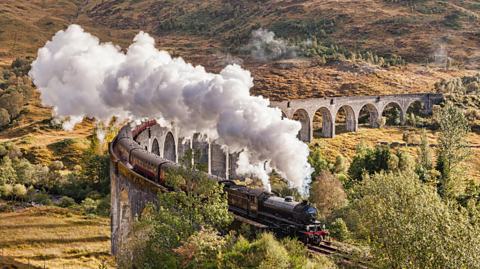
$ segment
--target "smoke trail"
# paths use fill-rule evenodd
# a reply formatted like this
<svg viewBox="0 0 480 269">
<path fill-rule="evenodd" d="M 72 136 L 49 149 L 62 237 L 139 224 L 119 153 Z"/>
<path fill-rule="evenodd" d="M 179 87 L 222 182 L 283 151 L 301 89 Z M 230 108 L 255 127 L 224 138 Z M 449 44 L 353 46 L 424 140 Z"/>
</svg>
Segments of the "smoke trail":
<svg viewBox="0 0 480 269">
<path fill-rule="evenodd" d="M 292 45 L 290 46 L 286 41 L 279 39 L 275 39 L 275 33 L 271 31 L 265 30 L 261 28 L 251 32 L 251 37 L 248 45 L 244 46 L 241 50 L 245 52 L 250 52 L 252 57 L 261 61 L 274 60 L 287 59 L 296 58 L 298 53 L 301 53 L 300 48 L 296 46 Z"/>
<path fill-rule="evenodd" d="M 187 63 L 181 58 L 172 59 L 167 51 L 158 51 L 154 46 L 154 39 L 142 31 L 137 35 L 126 53 L 121 52 L 120 48 L 110 43 L 99 44 L 99 39 L 87 33 L 78 25 L 71 25 L 67 30 L 58 32 L 45 46 L 38 51 L 38 57 L 32 64 L 30 75 L 41 94 L 42 104 L 52 106 L 56 114 L 65 117 L 70 117 L 70 121 L 64 122 L 64 128 L 70 129 L 84 117 L 94 117 L 101 120 L 109 120 L 112 116 L 135 119 L 158 119 L 164 122 L 173 122 L 179 128 L 181 136 L 188 136 L 196 132 L 206 134 L 213 139 L 218 139 L 219 144 L 227 145 L 231 152 L 249 151 L 241 163 L 243 171 L 258 174 L 264 182 L 266 174 L 257 172 L 267 160 L 270 167 L 277 169 L 294 185 L 302 191 L 308 183 L 312 169 L 306 160 L 310 149 L 295 137 L 301 127 L 299 122 L 286 119 L 281 121 L 281 110 L 268 107 L 270 101 L 261 97 L 250 96 L 249 90 L 253 85 L 253 80 L 249 72 L 236 65 L 229 65 L 218 74 L 207 73 L 202 66 L 193 66 Z"/>
</svg>

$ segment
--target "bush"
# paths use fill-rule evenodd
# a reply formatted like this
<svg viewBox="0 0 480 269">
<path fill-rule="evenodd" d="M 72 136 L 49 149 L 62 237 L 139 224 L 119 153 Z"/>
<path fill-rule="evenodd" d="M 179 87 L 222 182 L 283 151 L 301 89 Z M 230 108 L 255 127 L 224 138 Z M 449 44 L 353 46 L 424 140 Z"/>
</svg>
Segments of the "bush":
<svg viewBox="0 0 480 269">
<path fill-rule="evenodd" d="M 25 197 L 27 193 L 27 191 L 26 187 L 22 184 L 16 184 L 13 188 L 13 192 L 12 192 L 15 197 L 15 199 L 17 199 L 19 198 L 23 200 Z"/>
<path fill-rule="evenodd" d="M 10 116 L 7 110 L 2 108 L 0 108 L 0 128 L 1 128 L 9 124 L 10 122 Z"/>
<path fill-rule="evenodd" d="M 101 216 L 106 216 L 104 217 L 110 216 L 111 202 L 111 197 L 112 196 L 108 195 L 107 196 L 97 202 L 98 204 L 96 209 L 96 213 Z"/>
<path fill-rule="evenodd" d="M 385 125 L 387 120 L 386 117 L 382 117 L 384 116 L 380 117 L 376 120 L 376 124 L 380 127 L 378 128 L 383 128 Z"/>
<path fill-rule="evenodd" d="M 97 202 L 90 198 L 85 198 L 87 199 L 83 200 L 81 204 L 84 210 L 88 213 L 94 213 L 97 207 Z"/>
<path fill-rule="evenodd" d="M 99 200 L 101 198 L 101 194 L 97 191 L 92 191 L 88 193 L 87 197 L 92 199 L 95 200 Z"/>
<path fill-rule="evenodd" d="M 63 196 L 59 203 L 58 202 L 58 206 L 65 208 L 69 207 L 75 204 L 75 203 L 74 199 L 67 196 Z"/>
<path fill-rule="evenodd" d="M 68 218 L 70 218 L 74 215 L 73 214 L 69 212 L 69 213 L 66 214 L 67 219 Z"/>
<path fill-rule="evenodd" d="M 1 107 L 7 110 L 9 115 L 11 119 L 15 119 L 19 114 L 24 104 L 23 101 L 23 96 L 19 93 L 15 91 L 10 93 L 6 93 L 0 97 L 0 107 Z"/>
<path fill-rule="evenodd" d="M 30 186 L 27 190 L 26 198 L 27 197 L 30 203 L 31 202 L 34 200 L 35 196 L 37 193 L 36 189 L 33 188 L 33 186 Z"/>
<path fill-rule="evenodd" d="M 11 196 L 13 193 L 13 186 L 9 184 L 7 184 L 3 186 L 0 186 L 0 196 L 4 199 L 11 198 Z"/>
<path fill-rule="evenodd" d="M 343 219 L 339 218 L 337 218 L 331 225 L 329 229 L 330 235 L 335 238 L 341 240 L 347 240 L 349 237 L 349 232 L 347 227 L 346 224 Z"/>
<path fill-rule="evenodd" d="M 4 213 L 13 212 L 15 209 L 16 208 L 12 205 L 3 204 L 5 205 L 0 205 L 0 213 Z"/>
<path fill-rule="evenodd" d="M 44 191 L 41 192 L 36 194 L 33 201 L 36 203 L 41 204 L 46 206 L 50 206 L 54 204 L 52 202 L 49 198 L 49 195 Z"/>
</svg>

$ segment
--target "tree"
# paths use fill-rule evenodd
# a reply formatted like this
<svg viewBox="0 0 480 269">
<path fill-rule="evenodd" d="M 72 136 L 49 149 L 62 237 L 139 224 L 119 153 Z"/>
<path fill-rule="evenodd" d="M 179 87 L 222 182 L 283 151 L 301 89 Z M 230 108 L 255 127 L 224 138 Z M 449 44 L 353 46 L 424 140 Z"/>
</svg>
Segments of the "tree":
<svg viewBox="0 0 480 269">
<path fill-rule="evenodd" d="M 316 179 L 320 174 L 323 170 L 330 170 L 330 166 L 328 162 L 324 159 L 320 148 L 316 147 L 313 151 L 311 151 L 308 157 L 308 161 L 312 167 L 315 171 L 311 175 L 313 179 Z"/>
<path fill-rule="evenodd" d="M 378 145 L 373 149 L 367 147 L 363 141 L 357 148 L 357 153 L 354 157 L 352 163 L 348 169 L 348 173 L 351 178 L 355 180 L 361 180 L 364 173 L 372 174 L 384 170 L 389 170 L 389 167 L 391 167 L 391 161 L 392 155 L 389 146 L 382 146 Z"/>
<path fill-rule="evenodd" d="M 15 119 L 19 114 L 23 106 L 23 96 L 19 93 L 16 91 L 12 91 L 14 92 L 6 93 L 0 97 L 0 107 L 5 109 L 7 110 L 9 114 L 11 119 Z"/>
<path fill-rule="evenodd" d="M 339 218 L 337 218 L 330 226 L 328 230 L 329 231 L 331 236 L 334 238 L 342 240 L 347 240 L 350 236 L 347 226 L 343 219 Z"/>
<path fill-rule="evenodd" d="M 322 217 L 326 219 L 330 217 L 334 210 L 338 209 L 347 204 L 347 196 L 344 191 L 342 182 L 334 175 L 329 171 L 322 171 L 320 175 L 316 180 L 311 186 L 309 200 L 318 207 L 317 209 Z"/>
<path fill-rule="evenodd" d="M 195 161 L 192 165 L 192 153 L 190 149 L 181 160 L 182 166 L 177 170 L 169 170 L 166 176 L 166 184 L 173 188 L 175 192 L 159 192 L 157 197 L 158 201 L 156 206 L 158 210 L 153 210 L 154 205 L 149 205 L 152 214 L 151 218 L 142 219 L 138 221 L 138 225 L 146 227 L 151 230 L 145 243 L 140 256 L 136 258 L 139 262 L 144 263 L 156 268 L 176 268 L 180 266 L 180 261 L 177 254 L 173 250 L 183 245 L 181 241 L 186 241 L 189 237 L 200 231 L 202 227 L 206 229 L 211 228 L 222 229 L 231 223 L 233 219 L 232 215 L 228 210 L 227 196 L 223 194 L 223 187 L 215 181 L 208 179 L 204 173 L 200 172 L 204 166 Z M 198 160 L 200 153 L 196 151 L 194 160 Z M 124 250 L 122 255 L 128 255 Z"/>
<path fill-rule="evenodd" d="M 21 184 L 17 184 L 13 186 L 12 193 L 15 198 L 14 199 L 16 200 L 18 198 L 24 199 L 27 193 L 27 189 L 26 189 L 25 185 Z"/>
<path fill-rule="evenodd" d="M 436 192 L 434 188 L 422 183 L 414 173 L 382 173 L 366 178 L 356 189 L 359 198 L 351 203 L 360 228 L 356 235 L 362 238 L 366 238 L 371 249 L 372 267 L 387 268 L 480 268 L 480 262 L 478 258 L 480 254 L 480 238 L 478 234 L 480 233 L 479 212 L 471 202 L 469 208 L 461 208 L 444 202 Z"/>
<path fill-rule="evenodd" d="M 437 170 L 441 173 L 440 177 L 439 192 L 442 197 L 452 197 L 453 193 L 453 187 L 456 181 L 460 180 L 462 169 L 461 163 L 469 158 L 472 154 L 467 137 L 470 131 L 470 127 L 468 125 L 468 121 L 463 114 L 458 108 L 451 105 L 449 105 L 440 110 L 439 133 L 438 138 L 437 138 L 439 146 L 437 149 L 438 158 L 437 163 Z"/>
<path fill-rule="evenodd" d="M 7 110 L 3 108 L 0 108 L 0 128 L 1 128 L 9 124 L 10 122 L 10 116 Z"/>
<path fill-rule="evenodd" d="M 348 170 L 348 164 L 344 157 L 342 155 L 338 154 L 336 157 L 335 162 L 333 169 L 333 172 L 339 174 L 346 174 Z"/>
<path fill-rule="evenodd" d="M 0 185 L 7 184 L 12 184 L 16 183 L 17 179 L 16 171 L 15 170 L 12 165 L 12 160 L 7 156 L 5 156 L 2 161 L 0 165 Z"/>
<path fill-rule="evenodd" d="M 33 180 L 35 172 L 34 166 L 30 164 L 31 163 L 27 160 L 22 158 L 21 160 L 15 159 L 14 158 L 13 166 L 16 172 L 17 178 L 17 182 L 21 184 L 28 185 L 34 184 Z"/>
<path fill-rule="evenodd" d="M 423 182 L 427 182 L 431 181 L 430 176 L 430 171 L 433 167 L 432 162 L 433 164 L 432 157 L 432 153 L 431 151 L 427 133 L 425 129 L 422 129 L 421 135 L 420 138 L 421 142 L 420 146 L 417 150 L 417 161 L 416 172 L 419 176 L 420 178 Z"/>
</svg>

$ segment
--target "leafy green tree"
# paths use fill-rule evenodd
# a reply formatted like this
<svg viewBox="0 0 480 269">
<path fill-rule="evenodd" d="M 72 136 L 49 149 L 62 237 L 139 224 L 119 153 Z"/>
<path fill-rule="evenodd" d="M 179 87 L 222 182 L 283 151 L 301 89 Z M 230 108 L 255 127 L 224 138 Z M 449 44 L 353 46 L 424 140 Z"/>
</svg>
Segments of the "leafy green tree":
<svg viewBox="0 0 480 269">
<path fill-rule="evenodd" d="M 6 184 L 2 186 L 0 186 L 0 196 L 5 199 L 10 198 L 12 198 L 11 197 L 13 193 L 13 186 L 10 184 Z"/>
<path fill-rule="evenodd" d="M 90 198 L 85 198 L 87 199 L 83 200 L 81 204 L 84 210 L 88 213 L 93 213 L 95 212 L 97 208 L 97 202 Z"/>
<path fill-rule="evenodd" d="M 19 198 L 24 199 L 27 193 L 27 189 L 26 189 L 25 185 L 21 184 L 17 184 L 13 186 L 12 193 L 14 197 L 15 200 Z"/>
<path fill-rule="evenodd" d="M 5 156 L 2 161 L 0 165 L 0 185 L 7 184 L 12 184 L 16 183 L 17 179 L 17 175 L 15 170 L 12 164 L 12 160 L 7 156 Z"/>
<path fill-rule="evenodd" d="M 323 170 L 330 170 L 330 164 L 324 159 L 320 148 L 316 147 L 310 153 L 308 157 L 308 161 L 312 167 L 315 171 L 311 175 L 314 180 L 318 177 Z"/>
<path fill-rule="evenodd" d="M 349 239 L 350 235 L 348 228 L 345 222 L 342 218 L 337 218 L 330 226 L 328 230 L 331 236 L 334 238 L 342 240 L 346 240 Z"/>
<path fill-rule="evenodd" d="M 479 212 L 471 202 L 468 208 L 458 207 L 444 202 L 433 187 L 423 184 L 415 173 L 403 173 L 399 174 L 387 173 L 380 173 L 364 179 L 361 185 L 356 188 L 359 198 L 352 203 L 360 230 L 355 234 L 359 237 L 365 238 L 371 249 L 372 267 L 383 268 L 480 268 L 480 238 L 478 234 L 480 233 Z"/>
<path fill-rule="evenodd" d="M 420 137 L 421 143 L 417 151 L 417 165 L 415 171 L 423 182 L 429 182 L 432 180 L 430 176 L 431 175 L 431 171 L 433 167 L 433 159 L 429 141 L 428 139 L 428 135 L 425 129 L 422 129 L 421 135 Z"/>
<path fill-rule="evenodd" d="M 166 184 L 173 188 L 174 192 L 158 193 L 157 211 L 152 209 L 153 217 L 139 220 L 139 225 L 145 225 L 152 228 L 142 252 L 143 262 L 154 268 L 178 268 L 181 264 L 178 256 L 173 250 L 183 245 L 181 241 L 186 241 L 189 237 L 200 231 L 202 227 L 209 228 L 222 229 L 231 223 L 233 219 L 232 215 L 228 210 L 227 196 L 223 194 L 223 187 L 215 181 L 208 179 L 205 174 L 200 172 L 204 166 L 195 161 L 192 165 L 192 156 L 196 161 L 201 156 L 197 151 L 193 157 L 190 149 L 181 160 L 182 166 L 177 170 L 169 170 L 166 176 Z"/>
<path fill-rule="evenodd" d="M 410 149 L 407 147 L 403 148 L 405 149 L 399 150 L 397 151 L 398 163 L 398 170 L 402 172 L 409 172 L 414 170 L 415 168 L 415 162 L 411 155 L 410 154 Z M 386 168 L 385 171 L 387 170 Z"/>
<path fill-rule="evenodd" d="M 449 105 L 440 110 L 439 132 L 438 139 L 437 137 L 439 147 L 437 149 L 438 158 L 437 163 L 437 170 L 441 173 L 439 181 L 440 182 L 438 191 L 443 198 L 454 196 L 454 183 L 459 181 L 463 169 L 462 162 L 466 161 L 472 154 L 467 137 L 470 131 L 467 120 L 464 115 L 456 106 Z"/>
<path fill-rule="evenodd" d="M 397 107 L 394 107 L 391 111 L 388 117 L 387 122 L 388 125 L 396 125 L 400 124 L 400 112 Z"/>
<path fill-rule="evenodd" d="M 342 155 L 338 154 L 335 159 L 334 167 L 333 168 L 333 172 L 339 174 L 347 174 L 348 168 L 348 164 L 346 160 Z"/>
<path fill-rule="evenodd" d="M 13 166 L 16 172 L 17 178 L 17 182 L 21 184 L 28 185 L 34 184 L 33 180 L 35 172 L 34 166 L 30 164 L 31 163 L 27 160 L 22 158 L 19 161 L 17 157 L 13 162 Z"/>
<path fill-rule="evenodd" d="M 279 242 L 275 238 L 273 234 L 269 233 L 262 233 L 257 240 L 251 242 L 240 236 L 230 247 L 228 242 L 232 239 L 227 237 L 226 247 L 227 249 L 223 255 L 220 264 L 217 268 L 280 268 L 284 269 L 289 268 L 303 268 L 307 269 L 320 268 L 337 268 L 334 263 L 324 256 L 320 255 L 309 258 L 306 246 L 305 246 L 296 239 L 286 238 Z M 204 267 L 189 267 L 192 268 L 206 268 Z"/>
<path fill-rule="evenodd" d="M 373 149 L 367 147 L 363 141 L 357 148 L 357 153 L 354 157 L 353 161 L 348 170 L 348 173 L 351 178 L 355 180 L 362 180 L 362 175 L 365 173 L 372 174 L 383 170 L 387 171 L 391 165 L 390 161 L 392 157 L 391 151 L 389 146 L 382 146 L 378 145 Z"/>
</svg>

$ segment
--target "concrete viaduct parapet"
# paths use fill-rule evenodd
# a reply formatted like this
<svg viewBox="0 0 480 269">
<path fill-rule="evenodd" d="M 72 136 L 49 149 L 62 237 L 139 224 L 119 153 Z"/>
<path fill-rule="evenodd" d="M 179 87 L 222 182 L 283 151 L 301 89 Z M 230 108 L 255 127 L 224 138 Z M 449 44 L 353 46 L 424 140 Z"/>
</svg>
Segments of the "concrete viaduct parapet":
<svg viewBox="0 0 480 269">
<path fill-rule="evenodd" d="M 426 114 L 430 113 L 433 105 L 440 103 L 443 98 L 443 94 L 429 93 L 421 93 L 417 94 L 410 94 L 390 95 L 368 96 L 336 97 L 327 98 L 307 99 L 294 100 L 278 102 L 271 102 L 270 106 L 280 108 L 283 113 L 283 116 L 292 120 L 296 112 L 302 125 L 302 128 L 299 133 L 299 137 L 302 141 L 313 142 L 313 124 L 315 113 L 320 112 L 322 116 L 322 136 L 328 138 L 335 138 L 335 118 L 340 108 L 344 108 L 346 115 L 346 130 L 352 132 L 358 130 L 358 119 L 360 111 L 365 105 L 368 109 L 370 114 L 370 127 L 378 127 L 376 121 L 382 114 L 386 106 L 391 104 L 398 108 L 400 112 L 400 119 L 403 120 L 409 106 L 414 102 L 418 101 L 424 104 Z"/>
</svg>

